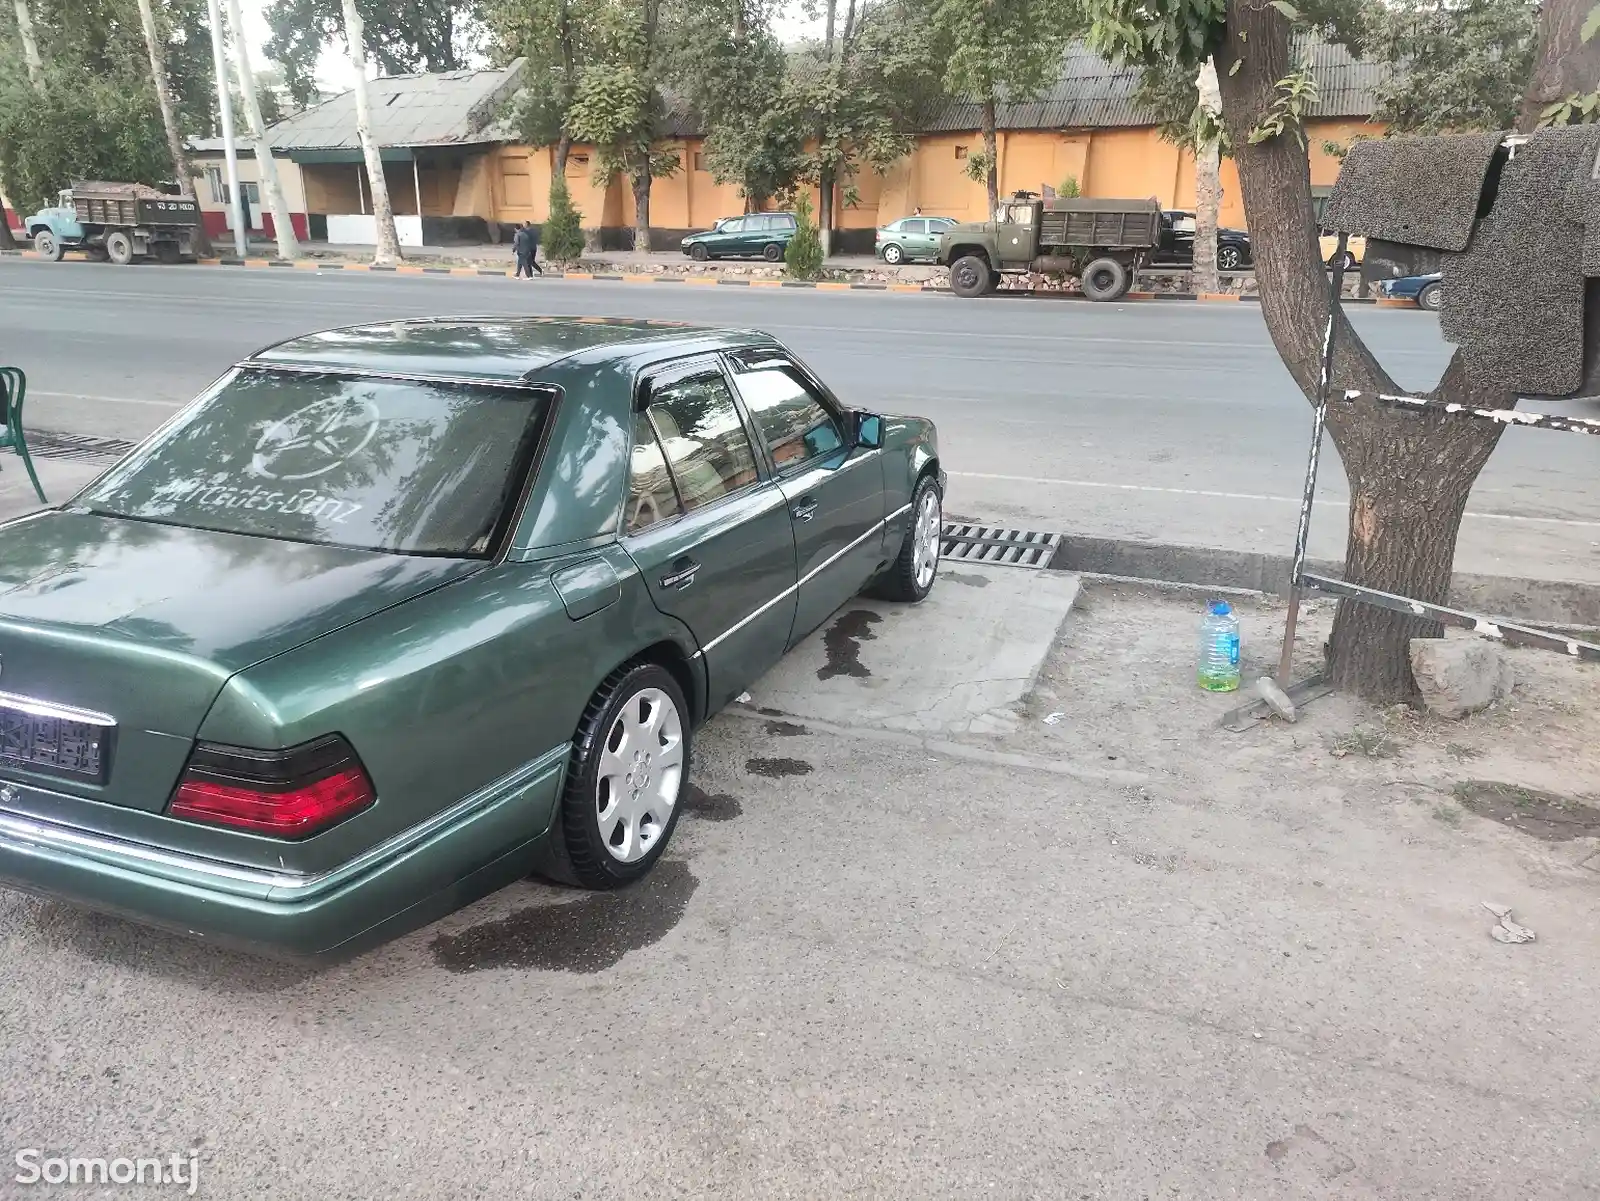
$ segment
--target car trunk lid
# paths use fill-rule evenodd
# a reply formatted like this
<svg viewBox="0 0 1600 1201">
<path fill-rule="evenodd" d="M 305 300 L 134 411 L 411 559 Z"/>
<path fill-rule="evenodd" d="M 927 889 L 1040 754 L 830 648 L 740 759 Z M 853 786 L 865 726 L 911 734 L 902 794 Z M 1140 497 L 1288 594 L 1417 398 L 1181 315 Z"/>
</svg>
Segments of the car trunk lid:
<svg viewBox="0 0 1600 1201">
<path fill-rule="evenodd" d="M 0 528 L 0 778 L 115 806 L 158 812 L 166 806 L 202 722 L 224 683 L 235 673 L 481 568 L 481 561 L 400 555 L 200 530 L 58 510 Z"/>
</svg>

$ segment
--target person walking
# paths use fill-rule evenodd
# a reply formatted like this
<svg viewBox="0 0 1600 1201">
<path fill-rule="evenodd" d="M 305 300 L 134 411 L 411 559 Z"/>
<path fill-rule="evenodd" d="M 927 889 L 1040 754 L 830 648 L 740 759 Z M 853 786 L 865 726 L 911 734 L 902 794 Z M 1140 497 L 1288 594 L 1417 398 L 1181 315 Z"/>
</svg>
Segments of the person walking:
<svg viewBox="0 0 1600 1201">
<path fill-rule="evenodd" d="M 527 263 L 530 270 L 529 278 L 536 274 L 542 276 L 543 272 L 537 261 L 540 238 L 540 227 L 530 222 L 525 225 L 525 231 L 527 235 Z"/>
<path fill-rule="evenodd" d="M 516 260 L 515 277 L 522 278 L 525 274 L 531 278 L 532 274 L 530 269 L 531 257 L 529 250 L 529 231 L 526 223 L 518 222 L 515 227 L 512 246 Z"/>
</svg>

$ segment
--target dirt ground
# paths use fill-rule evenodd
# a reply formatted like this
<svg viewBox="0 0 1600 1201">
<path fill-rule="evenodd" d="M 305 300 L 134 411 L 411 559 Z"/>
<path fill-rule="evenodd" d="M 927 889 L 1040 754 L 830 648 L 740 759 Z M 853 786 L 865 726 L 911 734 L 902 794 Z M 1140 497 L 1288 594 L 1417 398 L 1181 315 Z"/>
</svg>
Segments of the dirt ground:
<svg viewBox="0 0 1600 1201">
<path fill-rule="evenodd" d="M 1229 596 L 1242 624 L 1242 689 L 1235 694 L 1208 694 L 1195 685 L 1196 640 L 1205 599 L 1195 593 L 1131 584 L 1087 581 L 1076 611 L 1045 665 L 1008 749 L 1049 754 L 1052 748 L 1080 762 L 1100 758 L 1110 766 L 1146 771 L 1162 786 L 1249 809 L 1312 799 L 1432 844 L 1475 843 L 1509 852 L 1534 876 L 1590 884 L 1600 905 L 1600 668 L 1543 650 L 1502 648 L 1514 670 L 1514 693 L 1488 710 L 1459 721 L 1442 719 L 1402 706 L 1386 711 L 1337 694 L 1304 705 L 1294 725 L 1271 719 L 1242 734 L 1218 725 L 1225 711 L 1254 698 L 1253 681 L 1276 668 L 1286 608 L 1277 598 Z M 1336 603 L 1317 599 L 1302 609 L 1295 659 L 1297 681 L 1317 672 Z"/>
</svg>

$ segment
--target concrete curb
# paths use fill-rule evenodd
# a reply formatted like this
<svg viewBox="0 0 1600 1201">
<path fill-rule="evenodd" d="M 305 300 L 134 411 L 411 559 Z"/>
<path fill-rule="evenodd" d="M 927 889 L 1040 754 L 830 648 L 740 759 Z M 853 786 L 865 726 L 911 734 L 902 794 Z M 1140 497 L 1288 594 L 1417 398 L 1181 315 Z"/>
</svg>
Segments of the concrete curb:
<svg viewBox="0 0 1600 1201">
<path fill-rule="evenodd" d="M 676 275 L 546 270 L 542 278 L 549 280 L 567 279 L 635 284 L 681 284 L 740 287 L 802 289 L 833 292 L 877 292 L 901 294 L 950 295 L 950 289 L 945 285 L 877 282 L 809 281 L 748 277 L 726 278 L 719 275 Z M 383 272 L 409 276 L 432 275 L 514 278 L 514 270 L 465 266 L 426 266 L 410 263 L 382 267 L 363 263 L 221 257 L 199 260 L 189 265 L 329 271 Z M 1227 302 L 1260 303 L 1258 294 L 1222 293 L 1211 294 L 1131 292 L 1115 303 L 1171 302 Z M 1081 293 L 1069 293 L 1054 289 L 1005 289 L 992 296 L 1090 303 Z M 0 251 L 0 256 L 39 259 L 35 251 Z M 88 262 L 87 257 L 79 252 L 66 252 L 62 262 Z M 1374 298 L 1347 298 L 1345 304 L 1374 304 Z M 1408 302 L 1390 302 L 1383 307 L 1419 307 Z"/>
<path fill-rule="evenodd" d="M 1292 566 L 1292 556 L 1068 535 L 1064 536 L 1048 567 L 1052 569 L 1147 580 L 1157 583 L 1230 588 L 1286 597 Z M 1458 573 L 1453 576 L 1450 603 L 1460 609 L 1526 623 L 1567 628 L 1600 626 L 1600 583 Z M 1307 570 L 1336 578 L 1342 576 L 1343 562 L 1307 561 Z"/>
</svg>

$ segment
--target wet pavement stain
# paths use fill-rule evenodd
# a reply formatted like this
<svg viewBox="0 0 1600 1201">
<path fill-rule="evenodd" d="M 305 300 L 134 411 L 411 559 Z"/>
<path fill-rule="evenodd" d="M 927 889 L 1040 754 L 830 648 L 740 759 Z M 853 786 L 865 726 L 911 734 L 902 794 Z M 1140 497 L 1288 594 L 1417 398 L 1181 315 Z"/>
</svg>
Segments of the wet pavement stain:
<svg viewBox="0 0 1600 1201">
<path fill-rule="evenodd" d="M 806 726 L 798 723 L 782 720 L 770 720 L 765 723 L 765 732 L 769 735 L 784 737 L 808 736 L 810 732 Z"/>
<path fill-rule="evenodd" d="M 1453 796 L 1463 807 L 1480 816 L 1499 821 L 1540 840 L 1554 842 L 1600 836 L 1600 809 L 1570 797 L 1503 782 L 1480 780 L 1462 780 L 1453 787 Z"/>
<path fill-rule="evenodd" d="M 860 662 L 860 641 L 876 639 L 870 628 L 882 620 L 880 615 L 867 610 L 853 610 L 843 614 L 829 627 L 824 636 L 827 663 L 816 671 L 817 680 L 825 680 L 842 675 L 858 678 L 869 678 L 872 673 Z"/>
<path fill-rule="evenodd" d="M 802 760 L 790 758 L 752 758 L 747 761 L 747 770 L 754 774 L 770 778 L 775 778 L 810 774 L 814 769 L 812 765 Z"/>
<path fill-rule="evenodd" d="M 593 892 L 569 903 L 529 906 L 503 918 L 475 925 L 457 934 L 437 936 L 430 945 L 436 964 L 459 974 L 500 968 L 552 970 L 591 975 L 613 967 L 628 953 L 656 943 L 678 924 L 699 882 L 683 861 L 663 860 L 639 883 L 613 892 Z"/>
<path fill-rule="evenodd" d="M 990 582 L 989 578 L 978 575 L 966 574 L 950 571 L 945 571 L 939 576 L 942 581 L 978 588 L 986 588 Z"/>
<path fill-rule="evenodd" d="M 684 815 L 714 822 L 727 821 L 742 815 L 742 803 L 735 797 L 728 794 L 710 794 L 692 784 L 687 784 L 682 802 Z"/>
</svg>

